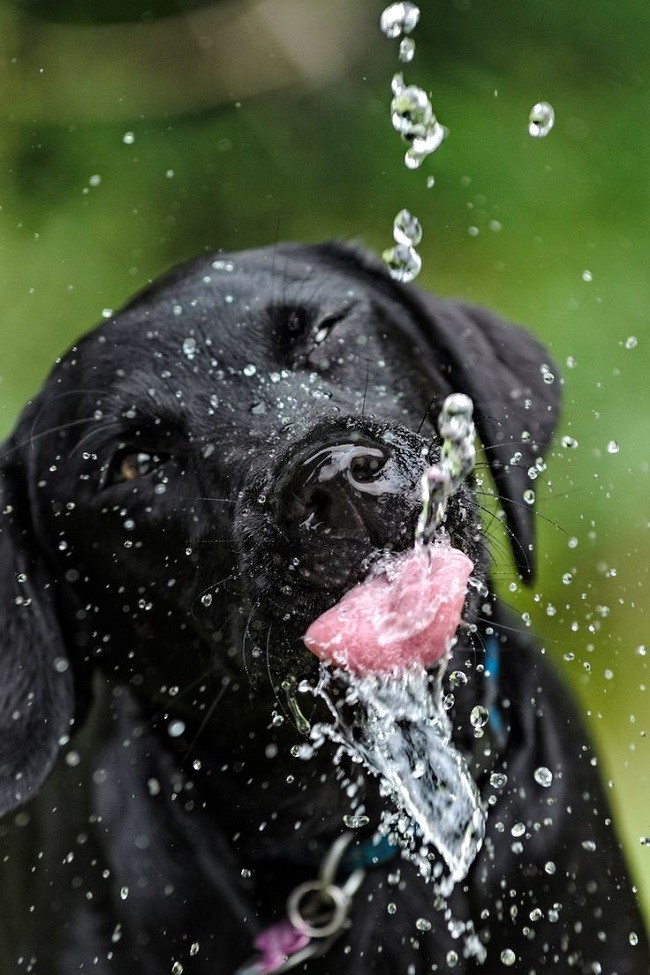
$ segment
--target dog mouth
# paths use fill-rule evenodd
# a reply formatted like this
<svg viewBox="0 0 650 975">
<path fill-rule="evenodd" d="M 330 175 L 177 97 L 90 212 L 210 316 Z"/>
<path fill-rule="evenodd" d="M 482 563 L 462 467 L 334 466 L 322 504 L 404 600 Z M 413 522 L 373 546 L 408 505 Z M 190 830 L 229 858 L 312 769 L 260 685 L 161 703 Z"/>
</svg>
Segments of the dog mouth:
<svg viewBox="0 0 650 975">
<path fill-rule="evenodd" d="M 474 567 L 470 558 L 452 545 L 444 534 L 434 544 L 416 547 L 407 552 L 385 558 L 365 580 L 352 587 L 338 602 L 312 622 L 303 638 L 305 644 L 319 659 L 359 675 L 370 673 L 398 673 L 417 663 L 427 668 L 438 663 L 450 650 L 460 623 L 467 592 L 467 586 Z"/>
</svg>

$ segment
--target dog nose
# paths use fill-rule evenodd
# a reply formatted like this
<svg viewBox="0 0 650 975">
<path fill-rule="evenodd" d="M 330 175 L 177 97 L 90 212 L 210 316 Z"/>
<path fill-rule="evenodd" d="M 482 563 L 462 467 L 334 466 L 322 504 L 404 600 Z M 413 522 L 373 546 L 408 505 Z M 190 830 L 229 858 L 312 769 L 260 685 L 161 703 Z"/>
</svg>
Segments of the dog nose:
<svg viewBox="0 0 650 975">
<path fill-rule="evenodd" d="M 387 463 L 388 453 L 379 447 L 349 443 L 343 443 L 322 448 L 300 463 L 287 484 L 286 522 L 293 525 L 345 534 L 365 534 L 367 529 L 362 510 L 368 500 L 395 489 Z"/>
<path fill-rule="evenodd" d="M 298 459 L 287 473 L 281 497 L 281 520 L 290 537 L 298 536 L 304 543 L 310 535 L 327 536 L 333 539 L 348 539 L 380 546 L 397 541 L 396 536 L 404 522 L 404 501 L 412 499 L 421 469 L 421 460 L 416 464 L 410 463 L 395 449 L 385 443 L 361 442 L 352 439 L 348 441 L 320 446 Z"/>
</svg>

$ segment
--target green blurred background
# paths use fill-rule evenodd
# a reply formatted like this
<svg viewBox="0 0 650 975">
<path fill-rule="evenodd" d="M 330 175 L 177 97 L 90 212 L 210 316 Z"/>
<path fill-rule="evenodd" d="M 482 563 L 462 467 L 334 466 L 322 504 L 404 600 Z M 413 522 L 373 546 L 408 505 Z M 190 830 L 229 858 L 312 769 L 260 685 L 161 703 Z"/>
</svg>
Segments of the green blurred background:
<svg viewBox="0 0 650 975">
<path fill-rule="evenodd" d="M 390 243 L 392 217 L 404 205 L 419 216 L 424 227 L 422 285 L 489 306 L 530 327 L 547 343 L 565 379 L 565 408 L 558 442 L 544 478 L 537 481 L 542 559 L 539 581 L 531 592 L 511 591 L 514 577 L 504 549 L 497 568 L 504 596 L 544 635 L 545 646 L 571 681 L 598 742 L 604 774 L 646 907 L 650 906 L 650 795 L 647 688 L 649 586 L 648 270 L 650 263 L 649 5 L 646 0 L 595 0 L 561 4 L 538 0 L 459 0 L 423 6 L 414 62 L 404 68 L 406 80 L 426 87 L 450 136 L 418 172 L 407 171 L 388 116 L 390 78 L 399 67 L 396 42 L 382 37 L 377 25 L 383 3 L 354 0 L 0 0 L 0 432 L 7 434 L 22 404 L 37 389 L 54 358 L 84 330 L 152 277 L 205 248 L 239 249 L 284 239 L 355 238 L 380 251 Z M 527 136 L 528 110 L 541 99 L 554 105 L 557 125 L 545 140 Z M 578 447 L 562 448 L 561 435 L 574 437 Z"/>
</svg>

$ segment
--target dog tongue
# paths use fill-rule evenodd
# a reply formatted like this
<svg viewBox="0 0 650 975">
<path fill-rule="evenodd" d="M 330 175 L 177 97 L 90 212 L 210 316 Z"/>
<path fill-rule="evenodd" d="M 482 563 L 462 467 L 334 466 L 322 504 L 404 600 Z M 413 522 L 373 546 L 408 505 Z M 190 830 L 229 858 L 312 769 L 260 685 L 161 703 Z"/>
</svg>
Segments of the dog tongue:
<svg viewBox="0 0 650 975">
<path fill-rule="evenodd" d="M 448 651 L 459 624 L 473 564 L 465 554 L 448 544 L 437 542 L 422 549 L 412 550 L 391 559 L 383 573 L 370 577 L 350 590 L 341 600 L 312 623 L 303 638 L 306 645 L 320 659 L 359 674 L 396 672 L 417 663 L 426 667 L 439 661 Z"/>
</svg>

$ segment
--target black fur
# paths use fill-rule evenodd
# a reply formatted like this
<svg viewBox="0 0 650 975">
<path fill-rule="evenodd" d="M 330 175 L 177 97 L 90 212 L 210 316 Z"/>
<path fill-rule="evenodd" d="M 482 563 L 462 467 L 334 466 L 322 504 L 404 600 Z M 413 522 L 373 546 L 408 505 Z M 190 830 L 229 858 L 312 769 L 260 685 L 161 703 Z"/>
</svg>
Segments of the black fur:
<svg viewBox="0 0 650 975">
<path fill-rule="evenodd" d="M 530 335 L 477 308 L 440 300 L 391 280 L 380 266 L 353 248 L 333 244 L 311 247 L 287 245 L 240 254 L 205 257 L 172 272 L 87 336 L 61 360 L 2 450 L 0 529 L 0 811 L 10 812 L 0 824 L 0 971 L 61 975 L 79 972 L 163 975 L 177 962 L 191 975 L 231 975 L 252 955 L 254 935 L 284 916 L 286 896 L 316 868 L 296 864 L 305 852 L 340 835 L 350 804 L 331 772 L 331 751 L 304 762 L 290 753 L 301 737 L 291 720 L 282 684 L 315 675 L 316 661 L 299 640 L 309 623 L 363 576 L 382 550 L 410 548 L 418 512 L 423 447 L 436 454 L 435 416 L 446 393 L 463 390 L 474 399 L 477 427 L 502 503 L 519 573 L 529 580 L 534 574 L 533 507 L 522 499 L 532 484 L 527 474 L 551 439 L 557 416 L 559 380 L 544 351 Z M 507 619 L 493 597 L 473 593 L 453 660 L 471 679 L 455 692 L 454 735 L 489 802 L 488 837 L 466 880 L 456 886 L 447 906 L 453 920 L 472 923 L 488 955 L 480 966 L 412 865 L 399 859 L 369 869 L 351 910 L 349 927 L 322 958 L 307 963 L 307 975 L 503 971 L 502 952 L 515 952 L 514 972 L 646 975 L 650 966 L 642 925 L 586 737 L 572 704 L 539 649 Z M 302 475 L 308 457 L 345 442 L 382 454 L 379 494 L 339 476 L 316 494 Z M 448 530 L 490 586 L 476 494 L 466 486 L 449 505 Z M 502 715 L 505 729 L 475 742 L 468 715 L 476 703 L 487 703 Z M 502 662 L 498 685 L 482 674 L 483 641 L 491 628 L 499 637 Z M 157 457 L 135 480 L 119 480 L 120 461 L 129 453 Z M 371 834 L 383 803 L 370 777 L 361 784 Z M 543 789 L 532 776 L 540 765 L 552 769 L 553 785 Z M 489 784 L 492 771 L 508 774 L 501 789 Z M 305 512 L 315 512 L 318 531 L 305 528 Z M 432 930 L 418 930 L 417 918 L 429 919 Z"/>
</svg>

